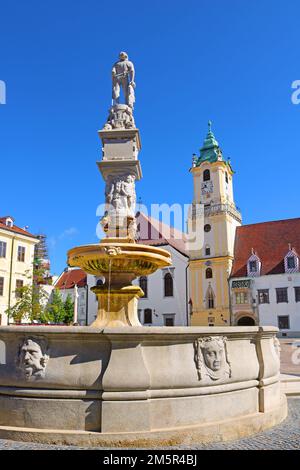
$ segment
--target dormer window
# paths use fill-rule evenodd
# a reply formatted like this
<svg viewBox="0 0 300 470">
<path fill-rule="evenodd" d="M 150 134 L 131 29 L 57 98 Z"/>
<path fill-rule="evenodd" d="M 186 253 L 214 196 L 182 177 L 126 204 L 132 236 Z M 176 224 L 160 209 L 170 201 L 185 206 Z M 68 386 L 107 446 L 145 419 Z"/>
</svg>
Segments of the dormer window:
<svg viewBox="0 0 300 470">
<path fill-rule="evenodd" d="M 257 261 L 255 260 L 251 261 L 249 263 L 249 268 L 251 273 L 256 273 L 257 271 Z"/>
<path fill-rule="evenodd" d="M 284 262 L 285 272 L 288 273 L 298 272 L 299 270 L 299 258 L 297 254 L 290 244 L 289 245 L 289 249 L 284 259 Z"/>
<path fill-rule="evenodd" d="M 291 256 L 287 257 L 287 268 L 290 269 L 294 269 L 296 266 L 296 261 L 294 256 Z"/>
<path fill-rule="evenodd" d="M 7 217 L 5 221 L 5 225 L 8 227 L 13 227 L 13 219 L 9 217 Z"/>
<path fill-rule="evenodd" d="M 252 253 L 247 263 L 247 274 L 249 277 L 253 277 L 261 275 L 260 274 L 261 266 L 261 262 L 259 258 L 252 248 Z"/>
</svg>

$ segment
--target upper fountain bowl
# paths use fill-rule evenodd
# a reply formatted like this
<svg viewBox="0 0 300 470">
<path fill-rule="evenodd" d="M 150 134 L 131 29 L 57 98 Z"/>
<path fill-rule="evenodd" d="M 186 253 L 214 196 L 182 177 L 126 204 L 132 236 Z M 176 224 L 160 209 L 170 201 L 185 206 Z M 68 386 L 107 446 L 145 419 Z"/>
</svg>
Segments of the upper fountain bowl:
<svg viewBox="0 0 300 470">
<path fill-rule="evenodd" d="M 132 278 L 144 275 L 149 275 L 153 273 L 158 269 L 172 265 L 170 253 L 164 249 L 148 245 L 144 245 L 135 243 L 110 242 L 109 239 L 105 239 L 98 244 L 86 245 L 73 248 L 68 251 L 68 264 L 72 267 L 79 267 L 87 273 L 97 276 L 109 273 L 131 273 Z"/>
</svg>

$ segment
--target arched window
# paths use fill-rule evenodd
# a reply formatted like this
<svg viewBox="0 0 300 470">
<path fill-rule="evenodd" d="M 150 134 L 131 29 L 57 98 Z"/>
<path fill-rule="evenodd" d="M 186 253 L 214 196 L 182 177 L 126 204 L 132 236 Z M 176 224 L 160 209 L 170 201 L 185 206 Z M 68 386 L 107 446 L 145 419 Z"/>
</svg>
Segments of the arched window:
<svg viewBox="0 0 300 470">
<path fill-rule="evenodd" d="M 139 280 L 139 285 L 142 290 L 143 290 L 144 294 L 144 298 L 147 298 L 148 296 L 148 280 L 146 276 L 141 276 Z"/>
<path fill-rule="evenodd" d="M 211 268 L 207 268 L 206 271 L 206 279 L 211 279 L 213 277 L 213 273 Z"/>
<path fill-rule="evenodd" d="M 210 171 L 211 170 L 207 169 L 203 172 L 203 181 L 209 181 L 210 179 Z"/>
<path fill-rule="evenodd" d="M 166 273 L 164 277 L 164 296 L 167 297 L 172 297 L 173 295 L 173 279 L 171 274 L 170 273 Z"/>
<path fill-rule="evenodd" d="M 228 182 L 228 174 L 229 173 L 225 172 L 225 180 L 227 184 Z"/>
<path fill-rule="evenodd" d="M 207 306 L 209 309 L 213 309 L 214 307 L 214 298 L 212 295 L 208 297 L 207 302 Z"/>
<path fill-rule="evenodd" d="M 144 324 L 152 324 L 152 309 L 145 309 L 144 312 Z"/>
</svg>

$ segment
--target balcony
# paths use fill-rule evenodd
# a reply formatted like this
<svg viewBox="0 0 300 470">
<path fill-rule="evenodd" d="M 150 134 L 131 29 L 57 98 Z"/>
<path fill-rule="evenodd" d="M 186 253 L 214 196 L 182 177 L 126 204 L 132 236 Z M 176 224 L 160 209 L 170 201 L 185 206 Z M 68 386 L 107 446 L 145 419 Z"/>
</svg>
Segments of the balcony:
<svg viewBox="0 0 300 470">
<path fill-rule="evenodd" d="M 192 216 L 193 220 L 196 216 L 202 215 L 203 217 L 203 211 L 205 217 L 208 217 L 224 213 L 227 213 L 237 221 L 240 223 L 242 222 L 241 214 L 238 208 L 234 205 L 227 203 L 219 203 L 217 204 L 212 204 L 208 206 L 198 205 L 200 204 L 196 205 L 193 204 L 192 209 Z"/>
</svg>

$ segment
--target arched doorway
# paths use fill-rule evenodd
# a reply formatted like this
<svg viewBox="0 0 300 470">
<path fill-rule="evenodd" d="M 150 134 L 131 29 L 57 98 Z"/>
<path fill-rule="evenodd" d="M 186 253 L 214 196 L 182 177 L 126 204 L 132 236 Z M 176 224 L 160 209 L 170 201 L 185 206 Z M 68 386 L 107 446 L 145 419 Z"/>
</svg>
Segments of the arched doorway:
<svg viewBox="0 0 300 470">
<path fill-rule="evenodd" d="M 237 323 L 238 326 L 255 326 L 255 322 L 253 318 L 246 316 L 244 316 L 240 318 Z"/>
</svg>

